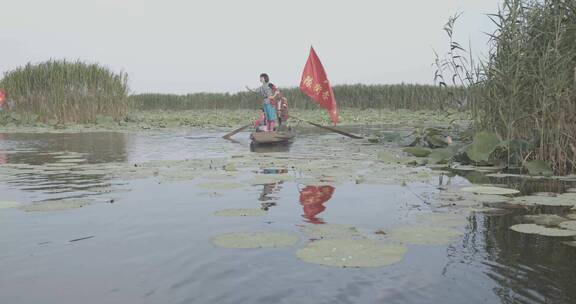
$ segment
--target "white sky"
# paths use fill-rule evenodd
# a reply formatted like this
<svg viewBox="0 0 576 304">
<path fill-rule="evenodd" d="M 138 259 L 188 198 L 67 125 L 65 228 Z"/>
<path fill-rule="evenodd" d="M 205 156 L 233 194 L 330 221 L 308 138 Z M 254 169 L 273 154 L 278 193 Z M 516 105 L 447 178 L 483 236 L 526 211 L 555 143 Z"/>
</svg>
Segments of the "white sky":
<svg viewBox="0 0 576 304">
<path fill-rule="evenodd" d="M 235 92 L 243 89 L 244 85 L 256 86 L 260 72 L 267 72 L 274 83 L 282 87 L 295 86 L 299 83 L 302 69 L 307 57 L 310 45 L 314 46 L 333 84 L 374 83 L 433 83 L 433 49 L 443 52 L 447 49 L 447 38 L 442 29 L 449 16 L 457 12 L 464 13 L 456 28 L 457 39 L 466 46 L 470 38 L 476 53 L 486 53 L 487 37 L 481 32 L 491 32 L 493 28 L 485 14 L 497 11 L 499 0 L 406 0 L 402 1 L 368 0 L 343 1 L 315 0 L 266 1 L 256 0 L 222 0 L 188 1 L 170 0 L 159 1 L 138 0 L 0 0 L 0 74 L 21 65 L 50 59 L 80 59 L 105 65 L 116 71 L 123 70 L 129 73 L 132 93 L 154 92 L 183 93 L 204 91 Z"/>
</svg>

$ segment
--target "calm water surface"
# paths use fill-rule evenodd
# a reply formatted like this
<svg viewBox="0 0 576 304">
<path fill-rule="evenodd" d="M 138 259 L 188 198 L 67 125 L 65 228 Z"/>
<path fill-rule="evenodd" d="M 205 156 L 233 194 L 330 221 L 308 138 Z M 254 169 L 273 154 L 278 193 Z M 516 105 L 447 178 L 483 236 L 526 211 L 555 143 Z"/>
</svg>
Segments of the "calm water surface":
<svg viewBox="0 0 576 304">
<path fill-rule="evenodd" d="M 49 212 L 27 212 L 17 209 L 0 209 L 0 303 L 365 303 L 576 303 L 576 250 L 554 239 L 520 234 L 509 230 L 518 212 L 499 214 L 476 213 L 468 217 L 463 236 L 444 246 L 411 245 L 402 262 L 381 268 L 334 268 L 302 262 L 293 253 L 308 242 L 300 229 L 302 225 L 345 224 L 354 226 L 364 234 L 396 227 L 432 209 L 423 197 L 436 191 L 438 179 L 401 185 L 381 185 L 346 182 L 325 188 L 323 201 L 312 206 L 301 203 L 307 185 L 294 182 L 279 182 L 211 192 L 197 185 L 211 181 L 200 178 L 188 181 L 162 182 L 153 177 L 128 181 L 73 169 L 36 172 L 25 165 L 45 165 L 59 162 L 58 152 L 79 153 L 78 164 L 98 164 L 125 163 L 130 165 L 155 160 L 258 158 L 266 159 L 274 153 L 282 153 L 291 157 L 316 158 L 345 153 L 347 149 L 375 149 L 337 136 L 326 134 L 303 134 L 287 149 L 250 149 L 246 133 L 238 135 L 238 144 L 224 141 L 219 132 L 194 131 L 185 133 L 166 133 L 0 134 L 0 161 L 2 165 L 24 164 L 10 175 L 0 176 L 0 200 L 28 203 L 61 198 L 93 198 L 98 202 L 82 208 Z M 213 237 L 230 231 L 289 231 L 301 236 L 300 243 L 294 247 L 271 249 L 228 249 L 215 247 L 209 240 Z M 236 218 L 213 216 L 214 211 L 228 208 L 261 208 L 269 211 L 265 217 Z M 255 168 L 260 173 L 292 172 L 290 168 Z M 93 191 L 99 187 L 131 190 L 114 192 Z M 451 182 L 466 185 L 468 179 L 456 176 Z"/>
</svg>

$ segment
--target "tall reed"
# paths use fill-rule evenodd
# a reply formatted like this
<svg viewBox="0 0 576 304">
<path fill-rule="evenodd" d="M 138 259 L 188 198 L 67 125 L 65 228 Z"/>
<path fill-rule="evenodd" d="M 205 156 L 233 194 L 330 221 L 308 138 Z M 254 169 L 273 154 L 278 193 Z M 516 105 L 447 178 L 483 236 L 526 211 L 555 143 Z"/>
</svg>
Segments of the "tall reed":
<svg viewBox="0 0 576 304">
<path fill-rule="evenodd" d="M 493 130 L 510 143 L 528 143 L 524 159 L 535 159 L 547 161 L 557 173 L 570 173 L 576 166 L 576 84 L 575 80 L 576 64 L 576 0 L 548 0 L 540 1 L 518 0 L 505 0 L 499 12 L 490 16 L 498 28 L 491 36 L 492 48 L 487 59 L 482 68 L 484 79 L 481 85 L 482 102 L 475 103 L 473 107 L 478 127 Z"/>
<path fill-rule="evenodd" d="M 333 88 L 339 106 L 344 107 L 364 109 L 411 109 L 415 110 L 426 109 L 436 109 L 457 106 L 453 97 L 455 93 L 464 90 L 464 88 L 456 88 L 444 89 L 431 85 L 402 84 L 396 85 L 367 85 L 358 84 L 354 85 L 338 85 Z M 242 92 L 234 94 L 220 93 L 198 93 L 183 95 L 161 94 L 142 94 L 130 96 L 137 110 L 182 110 L 205 109 L 255 109 L 261 106 L 261 98 L 256 94 L 248 92 Z M 314 109 L 318 106 L 296 88 L 280 89 L 287 98 L 291 107 L 299 109 Z"/>
<path fill-rule="evenodd" d="M 6 90 L 9 100 L 12 104 L 10 110 L 25 116 L 35 116 L 42 121 L 54 121 L 58 123 L 73 122 L 85 123 L 95 121 L 98 115 L 107 115 L 119 120 L 126 115 L 129 107 L 127 77 L 125 73 L 114 73 L 108 69 L 97 64 L 88 64 L 80 61 L 72 62 L 64 60 L 49 60 L 49 61 L 37 64 L 28 64 L 6 73 L 4 77 L 0 82 L 0 88 Z"/>
</svg>

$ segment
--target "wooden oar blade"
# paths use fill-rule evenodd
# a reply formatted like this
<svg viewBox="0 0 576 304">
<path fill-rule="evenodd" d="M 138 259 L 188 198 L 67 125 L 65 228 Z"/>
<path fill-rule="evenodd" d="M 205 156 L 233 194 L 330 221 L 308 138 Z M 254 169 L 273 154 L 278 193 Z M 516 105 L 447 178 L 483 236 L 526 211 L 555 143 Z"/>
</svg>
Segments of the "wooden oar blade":
<svg viewBox="0 0 576 304">
<path fill-rule="evenodd" d="M 346 136 L 350 138 L 357 139 L 363 139 L 363 137 L 346 132 L 332 127 L 329 127 L 318 124 L 308 121 L 292 116 L 294 118 L 298 120 L 303 121 L 314 126 L 328 130 L 332 132 Z"/>
<path fill-rule="evenodd" d="M 250 124 L 243 126 L 228 133 L 223 136 L 221 138 L 230 139 L 230 137 L 238 133 L 251 126 L 251 124 Z"/>
</svg>

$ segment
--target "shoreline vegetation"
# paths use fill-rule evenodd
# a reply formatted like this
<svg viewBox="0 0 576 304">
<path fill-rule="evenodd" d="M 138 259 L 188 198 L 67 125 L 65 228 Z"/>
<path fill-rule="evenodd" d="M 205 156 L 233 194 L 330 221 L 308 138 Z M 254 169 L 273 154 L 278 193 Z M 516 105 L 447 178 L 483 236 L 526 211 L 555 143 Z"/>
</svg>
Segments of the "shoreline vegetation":
<svg viewBox="0 0 576 304">
<path fill-rule="evenodd" d="M 496 31 L 490 35 L 490 50 L 486 59 L 476 61 L 472 54 L 452 39 L 458 15 L 449 20 L 444 29 L 450 40 L 449 52 L 443 57 L 436 55 L 434 79 L 440 86 L 403 84 L 395 85 L 342 85 L 333 87 L 341 109 L 343 125 L 401 125 L 415 129 L 420 124 L 439 124 L 448 128 L 458 125 L 474 134 L 466 144 L 468 160 L 477 165 L 501 165 L 540 173 L 572 174 L 576 167 L 576 7 L 572 1 L 550 0 L 539 1 L 517 0 L 504 0 L 498 13 L 487 16 L 496 24 Z M 50 60 L 36 65 L 30 64 L 7 73 L 0 82 L 0 89 L 7 90 L 10 108 L 0 114 L 0 125 L 3 130 L 23 128 L 90 129 L 137 130 L 194 127 L 236 127 L 253 121 L 261 105 L 258 96 L 247 92 L 231 94 L 201 93 L 184 95 L 158 94 L 128 95 L 127 74 L 114 72 L 96 64 Z M 329 125 L 326 114 L 295 88 L 283 88 L 284 93 L 290 102 L 291 115 Z M 435 143 L 439 135 L 448 136 L 441 130 L 416 130 L 420 133 L 422 148 L 446 148 Z M 465 151 L 441 151 L 451 159 Z"/>
<path fill-rule="evenodd" d="M 82 124 L 72 123 L 65 124 L 56 122 L 52 124 L 36 121 L 26 121 L 14 113 L 0 113 L 0 124 L 2 132 L 68 132 L 91 131 L 137 131 L 198 128 L 233 128 L 253 121 L 257 114 L 257 110 L 251 109 L 199 109 L 182 111 L 166 110 L 151 110 L 145 111 L 137 110 L 133 111 L 121 120 L 115 120 L 106 116 L 98 116 L 94 122 Z M 338 126 L 373 126 L 382 125 L 411 128 L 428 126 L 432 127 L 453 128 L 463 129 L 469 127 L 471 120 L 468 112 L 458 111 L 439 111 L 427 110 L 415 111 L 411 110 L 363 109 L 343 108 L 341 112 L 341 122 Z M 293 115 L 305 120 L 314 121 L 326 125 L 331 125 L 323 110 L 302 110 L 296 109 L 291 111 Z M 291 119 L 291 125 L 298 125 L 298 121 Z M 299 125 L 307 127 L 307 124 L 302 123 Z"/>
</svg>

